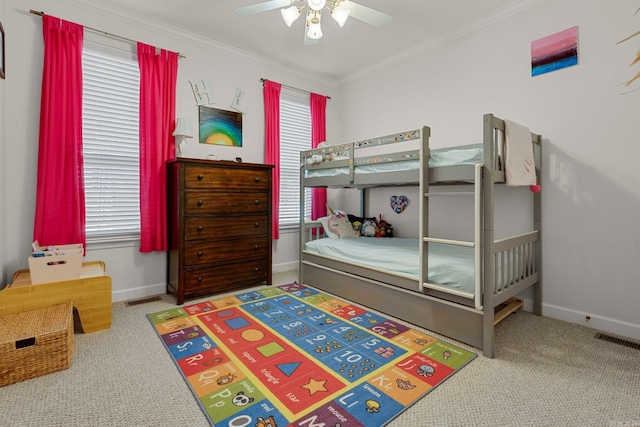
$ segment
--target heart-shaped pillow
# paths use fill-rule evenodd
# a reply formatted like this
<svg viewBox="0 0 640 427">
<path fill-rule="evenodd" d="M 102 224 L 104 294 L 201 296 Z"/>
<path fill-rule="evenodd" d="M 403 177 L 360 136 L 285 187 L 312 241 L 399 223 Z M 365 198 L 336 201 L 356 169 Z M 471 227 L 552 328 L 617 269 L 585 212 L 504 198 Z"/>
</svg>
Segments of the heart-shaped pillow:
<svg viewBox="0 0 640 427">
<path fill-rule="evenodd" d="M 398 214 L 404 211 L 406 207 L 409 203 L 409 201 L 407 197 L 403 195 L 397 196 L 396 197 L 395 195 L 390 197 L 390 205 L 394 212 L 398 213 Z"/>
</svg>

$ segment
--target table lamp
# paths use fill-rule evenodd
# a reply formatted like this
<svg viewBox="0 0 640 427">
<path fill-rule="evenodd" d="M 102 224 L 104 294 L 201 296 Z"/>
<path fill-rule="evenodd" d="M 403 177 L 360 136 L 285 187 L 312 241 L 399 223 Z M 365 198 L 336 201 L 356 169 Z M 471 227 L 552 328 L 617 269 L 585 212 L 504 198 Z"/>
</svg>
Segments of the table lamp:
<svg viewBox="0 0 640 427">
<path fill-rule="evenodd" d="M 177 157 L 183 157 L 185 153 L 187 146 L 186 138 L 193 138 L 190 120 L 185 118 L 176 118 L 176 126 L 174 131 L 172 135 L 176 138 L 175 144 L 176 154 Z"/>
</svg>

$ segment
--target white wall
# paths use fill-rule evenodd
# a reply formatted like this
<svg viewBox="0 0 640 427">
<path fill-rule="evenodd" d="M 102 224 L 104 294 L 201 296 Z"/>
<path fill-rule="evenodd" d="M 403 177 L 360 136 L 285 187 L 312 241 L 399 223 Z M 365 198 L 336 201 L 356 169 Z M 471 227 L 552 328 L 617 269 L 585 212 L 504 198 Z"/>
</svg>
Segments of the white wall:
<svg viewBox="0 0 640 427">
<path fill-rule="evenodd" d="M 11 127 L 2 126 L 3 145 L 0 149 L 1 186 L 0 261 L 2 268 L 2 285 L 10 282 L 15 271 L 26 268 L 33 234 L 41 76 L 43 51 L 41 18 L 28 12 L 32 9 L 103 31 L 181 53 L 187 57 L 180 60 L 177 87 L 177 117 L 189 117 L 196 130 L 198 110 L 188 79 L 210 79 L 218 102 L 211 106 L 228 110 L 237 87 L 245 90 L 244 102 L 249 111 L 243 118 L 243 148 L 200 145 L 192 139 L 189 145 L 189 156 L 203 158 L 212 153 L 218 159 L 232 159 L 239 156 L 246 162 L 264 163 L 264 121 L 261 77 L 288 85 L 334 97 L 334 90 L 326 83 L 288 70 L 268 60 L 246 55 L 210 40 L 203 40 L 187 33 L 178 33 L 149 21 L 121 11 L 101 9 L 99 2 L 70 0 L 33 0 L 28 3 L 17 0 L 3 0 L 0 15 L 7 34 L 7 65 L 10 70 L 6 81 L 0 81 L 0 115 Z M 113 282 L 114 301 L 164 292 L 166 281 L 166 253 L 141 254 L 135 244 L 111 244 L 107 245 L 88 245 L 86 260 L 104 260 Z M 297 268 L 298 250 L 298 233 L 283 233 L 280 240 L 274 243 L 274 271 Z M 131 45 L 86 31 L 86 37 L 127 48 Z M 329 102 L 327 108 L 328 134 L 332 136 L 333 102 Z M 3 141 L 12 141 L 9 147 Z"/>
<path fill-rule="evenodd" d="M 640 172 L 636 163 L 640 155 L 640 91 L 622 96 L 621 84 L 640 70 L 629 66 L 640 44 L 640 39 L 620 45 L 615 43 L 640 29 L 640 15 L 632 16 L 639 6 L 635 0 L 606 1 L 592 0 L 550 0 L 519 14 L 426 51 L 410 59 L 374 73 L 350 76 L 339 96 L 340 134 L 346 140 L 353 140 L 415 128 L 424 124 L 431 126 L 433 147 L 480 142 L 482 138 L 482 114 L 490 113 L 519 122 L 543 136 L 542 210 L 543 220 L 543 298 L 545 315 L 587 325 L 626 336 L 640 338 L 639 281 L 636 275 L 640 252 Z M 579 65 L 536 77 L 530 77 L 530 42 L 573 26 L 579 26 Z"/>
</svg>

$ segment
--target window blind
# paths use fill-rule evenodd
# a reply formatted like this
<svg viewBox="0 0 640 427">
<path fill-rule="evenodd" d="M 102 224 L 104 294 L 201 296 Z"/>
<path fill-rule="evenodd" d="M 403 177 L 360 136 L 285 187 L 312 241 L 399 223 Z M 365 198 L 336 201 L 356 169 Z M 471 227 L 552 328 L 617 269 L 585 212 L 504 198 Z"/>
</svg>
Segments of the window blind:
<svg viewBox="0 0 640 427">
<path fill-rule="evenodd" d="M 290 229 L 299 227 L 300 217 L 300 151 L 311 149 L 311 122 L 309 100 L 281 94 L 280 107 L 280 196 L 279 215 L 280 229 Z M 305 195 L 305 218 L 311 218 L 311 190 L 306 190 Z"/>
<path fill-rule="evenodd" d="M 140 228 L 139 205 L 139 73 L 137 61 L 131 53 L 91 43 L 85 42 L 83 54 L 83 142 L 87 240 L 92 239 L 139 236 Z"/>
</svg>

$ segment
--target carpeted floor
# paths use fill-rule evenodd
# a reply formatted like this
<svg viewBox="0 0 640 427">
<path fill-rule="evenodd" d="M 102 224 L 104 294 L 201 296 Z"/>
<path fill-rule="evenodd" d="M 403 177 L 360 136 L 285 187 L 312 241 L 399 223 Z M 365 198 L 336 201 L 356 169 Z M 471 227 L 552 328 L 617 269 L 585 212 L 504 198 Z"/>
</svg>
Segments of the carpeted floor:
<svg viewBox="0 0 640 427">
<path fill-rule="evenodd" d="M 640 350 L 596 339 L 594 329 L 519 312 L 511 315 L 497 326 L 495 359 L 479 357 L 389 424 L 394 427 L 423 427 L 427 425 L 442 426 L 640 426 Z M 0 427 L 78 426 L 122 427 L 129 426 L 164 426 L 203 427 L 209 424 L 168 354 L 144 315 L 175 306 L 175 298 L 164 294 L 161 301 L 129 306 L 122 302 L 113 304 L 113 324 L 111 329 L 90 334 L 76 334 L 72 365 L 70 369 L 20 383 L 0 388 Z M 296 272 L 274 274 L 274 285 L 289 283 L 296 279 Z M 457 342 L 462 348 L 473 349 Z M 187 302 L 204 301 L 212 297 Z"/>
</svg>

